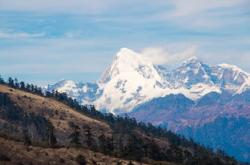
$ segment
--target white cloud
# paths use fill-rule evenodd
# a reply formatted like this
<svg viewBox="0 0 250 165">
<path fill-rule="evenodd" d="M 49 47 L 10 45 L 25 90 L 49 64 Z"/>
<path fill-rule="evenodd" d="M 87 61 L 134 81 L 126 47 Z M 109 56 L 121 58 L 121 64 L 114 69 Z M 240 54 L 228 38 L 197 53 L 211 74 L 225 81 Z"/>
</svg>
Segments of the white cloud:
<svg viewBox="0 0 250 165">
<path fill-rule="evenodd" d="M 33 11 L 39 11 L 43 10 L 58 11 L 66 11 L 85 12 L 96 12 L 106 10 L 112 8 L 120 8 L 126 6 L 132 6 L 136 8 L 140 5 L 144 4 L 146 6 L 156 7 L 156 6 L 160 7 L 169 5 L 173 5 L 173 14 L 180 16 L 194 14 L 202 12 L 208 10 L 216 8 L 220 8 L 231 7 L 247 2 L 249 0 L 159 0 L 155 1 L 139 0 L 135 1 L 129 0 L 125 1 L 109 0 L 101 0 L 103 1 L 95 0 L 73 0 L 69 2 L 68 0 L 34 0 L 30 1 L 24 0 L 0 0 L 0 10 L 10 10 Z"/>
<path fill-rule="evenodd" d="M 169 10 L 164 10 L 158 13 L 154 13 L 152 17 L 157 20 L 164 21 L 169 21 L 183 27 L 188 28 L 215 28 L 228 26 L 235 25 L 239 24 L 240 26 L 250 19 L 247 15 L 236 15 L 242 12 L 248 12 L 249 8 L 246 6 L 250 6 L 250 1 L 246 0 L 188 0 L 170 0 L 168 2 L 171 7 Z"/>
<path fill-rule="evenodd" d="M 0 30 L 0 39 L 22 39 L 33 38 L 37 38 L 44 37 L 45 35 L 45 33 L 33 33 L 19 32 L 21 33 L 17 32 L 1 32 Z"/>
<path fill-rule="evenodd" d="M 171 21 L 179 24 L 184 27 L 217 27 L 224 24 L 225 22 L 229 22 L 232 24 L 243 18 L 232 18 L 231 16 L 227 16 L 227 20 L 221 20 L 225 18 L 225 12 L 232 9 L 238 8 L 238 11 L 250 10 L 245 7 L 250 5 L 249 0 L 159 0 L 155 1 L 141 0 L 134 1 L 130 0 L 123 1 L 111 0 L 73 0 L 69 2 L 68 0 L 34 0 L 30 1 L 24 0 L 0 0 L 0 11 L 25 11 L 57 13 L 59 12 L 64 13 L 93 15 L 97 14 L 98 16 L 95 20 L 120 21 L 134 21 L 132 20 L 149 22 L 156 21 Z M 222 12 L 215 14 L 215 10 Z M 139 20 L 137 13 L 139 13 Z"/>
<path fill-rule="evenodd" d="M 172 13 L 173 16 L 187 16 L 194 15 L 211 10 L 217 9 L 224 8 L 234 7 L 235 6 L 243 3 L 247 1 L 245 0 L 205 0 L 190 0 L 186 1 L 180 0 L 172 0 L 171 3 L 174 7 L 174 9 Z"/>
<path fill-rule="evenodd" d="M 196 55 L 196 50 L 197 50 L 196 46 L 191 46 L 180 52 L 174 53 L 170 53 L 166 48 L 154 47 L 144 48 L 146 49 L 142 50 L 141 55 L 146 59 L 150 61 L 154 64 L 171 64 L 182 61 L 186 59 Z"/>
<path fill-rule="evenodd" d="M 125 3 L 126 2 L 121 1 L 111 0 L 101 0 L 103 1 L 95 0 L 90 0 L 92 1 L 86 0 L 74 0 L 70 1 L 66 0 L 29 0 L 31 1 L 23 0 L 1 0 L 0 3 L 0 10 L 4 10 L 25 11 L 33 11 L 35 12 L 40 11 L 45 12 L 43 11 L 50 12 L 58 12 L 75 13 L 94 14 L 99 13 L 106 10 L 111 8 L 114 6 L 118 6 Z"/>
</svg>

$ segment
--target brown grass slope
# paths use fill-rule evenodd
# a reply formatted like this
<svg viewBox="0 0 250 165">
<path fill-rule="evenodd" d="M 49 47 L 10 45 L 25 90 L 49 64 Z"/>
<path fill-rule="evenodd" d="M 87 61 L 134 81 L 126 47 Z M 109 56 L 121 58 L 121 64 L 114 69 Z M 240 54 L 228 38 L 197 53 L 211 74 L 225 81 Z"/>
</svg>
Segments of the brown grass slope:
<svg viewBox="0 0 250 165">
<path fill-rule="evenodd" d="M 89 112 L 84 107 L 79 109 L 75 106 L 69 107 L 67 102 L 63 101 L 59 102 L 57 96 L 45 97 L 4 85 L 0 85 L 0 160 L 0 164 L 108 164 L 113 164 L 117 165 L 122 164 L 140 164 L 171 165 L 175 164 L 192 165 L 237 165 L 238 163 L 233 159 L 222 154 L 216 154 L 192 142 L 181 138 L 173 134 L 149 125 L 141 124 L 136 123 L 133 119 L 112 117 L 111 115 L 104 116 L 104 115 L 95 111 Z M 132 159 L 134 163 L 128 161 Z"/>
<path fill-rule="evenodd" d="M 133 161 L 124 160 L 105 155 L 101 153 L 91 151 L 87 149 L 81 148 L 67 148 L 63 147 L 59 148 L 46 148 L 35 146 L 31 146 L 25 145 L 21 142 L 16 142 L 11 140 L 7 140 L 3 138 L 0 138 L 0 165 L 19 165 L 21 164 L 26 165 L 30 164 L 37 165 L 47 165 L 52 164 L 56 165 L 59 164 L 72 165 L 76 165 L 81 164 L 81 157 L 85 157 L 86 164 L 110 165 L 116 165 L 120 163 L 122 165 L 126 165 L 131 162 L 135 165 L 147 165 L 139 162 Z"/>
<path fill-rule="evenodd" d="M 110 165 L 115 164 L 129 164 L 130 161 L 119 158 L 114 158 L 115 154 L 112 156 L 102 154 L 104 147 L 102 141 L 111 141 L 113 131 L 107 123 L 91 118 L 76 111 L 66 105 L 51 98 L 47 98 L 30 93 L 21 90 L 15 89 L 5 85 L 0 85 L 0 99 L 4 100 L 0 108 L 0 164 L 81 164 L 79 160 L 82 155 L 85 159 L 87 164 L 105 164 Z M 143 140 L 152 142 L 152 140 L 158 145 L 162 147 L 168 148 L 168 141 L 149 137 L 135 129 L 134 134 Z M 151 164 L 173 165 L 173 163 L 169 163 L 165 161 L 155 161 L 146 158 L 140 162 Z M 72 143 L 71 135 L 75 132 L 79 132 L 79 144 Z M 122 138 L 129 140 L 129 136 L 123 136 Z M 142 164 L 135 161 L 132 161 L 133 164 Z M 51 138 L 55 136 L 56 142 Z M 116 156 L 121 157 L 118 153 Z"/>
<path fill-rule="evenodd" d="M 57 137 L 57 141 L 58 145 L 67 145 L 70 143 L 67 140 L 69 136 L 72 132 L 72 123 L 79 126 L 79 132 L 90 132 L 92 136 L 98 137 L 104 134 L 106 137 L 110 137 L 112 131 L 109 126 L 105 123 L 88 117 L 79 113 L 68 106 L 53 99 L 43 97 L 33 94 L 16 89 L 10 88 L 8 86 L 0 85 L 0 93 L 7 94 L 10 98 L 11 102 L 14 103 L 14 106 L 19 107 L 21 111 L 25 111 L 22 113 L 29 114 L 33 114 L 36 116 L 40 116 L 44 117 L 50 121 L 53 125 L 55 130 L 54 131 L 55 136 Z M 13 127 L 18 127 L 16 128 L 12 128 L 17 130 L 13 136 L 22 136 L 23 132 L 22 125 L 16 125 L 17 122 L 10 122 L 6 124 L 11 124 L 13 123 Z M 31 135 L 33 130 L 32 127 L 27 129 L 29 130 Z M 32 137 L 31 141 L 35 141 L 39 139 L 32 138 Z M 7 122 L 5 121 L 0 119 L 0 122 Z M 12 135 L 11 131 L 8 135 Z"/>
</svg>

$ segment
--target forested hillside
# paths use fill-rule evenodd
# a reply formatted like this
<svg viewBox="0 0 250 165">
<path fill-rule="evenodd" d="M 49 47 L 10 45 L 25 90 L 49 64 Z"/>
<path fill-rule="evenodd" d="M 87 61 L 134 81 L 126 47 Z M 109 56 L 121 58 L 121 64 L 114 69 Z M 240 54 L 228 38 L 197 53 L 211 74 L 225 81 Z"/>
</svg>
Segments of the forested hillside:
<svg viewBox="0 0 250 165">
<path fill-rule="evenodd" d="M 154 126 L 150 124 L 139 123 L 134 119 L 126 117 L 116 117 L 111 114 L 103 114 L 97 111 L 91 106 L 82 106 L 64 94 L 60 94 L 56 92 L 51 93 L 49 92 L 44 93 L 39 87 L 14 80 L 10 78 L 7 83 L 0 79 L 0 131 L 2 147 L 1 150 L 0 161 L 9 164 L 14 163 L 25 164 L 29 163 L 38 164 L 47 164 L 52 155 L 59 158 L 53 160 L 56 164 L 60 164 L 72 162 L 82 164 L 98 164 L 98 162 L 105 162 L 109 164 L 136 164 L 138 161 L 146 164 L 164 164 L 207 165 L 211 164 L 216 165 L 231 165 L 238 164 L 234 159 L 227 156 L 221 151 L 215 153 L 197 144 L 192 141 L 176 135 L 169 131 Z M 36 160 L 29 155 L 37 155 Z M 102 159 L 97 155 L 102 155 Z M 76 153 L 76 155 L 69 154 Z"/>
</svg>

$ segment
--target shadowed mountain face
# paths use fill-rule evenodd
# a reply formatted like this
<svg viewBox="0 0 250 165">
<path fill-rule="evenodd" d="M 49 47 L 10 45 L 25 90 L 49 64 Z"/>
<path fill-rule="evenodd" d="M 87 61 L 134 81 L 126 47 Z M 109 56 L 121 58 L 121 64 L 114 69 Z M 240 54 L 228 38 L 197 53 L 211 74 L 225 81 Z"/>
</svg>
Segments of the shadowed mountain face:
<svg viewBox="0 0 250 165">
<path fill-rule="evenodd" d="M 231 117 L 227 116 L 229 117 L 222 117 L 216 118 L 213 122 L 207 123 L 196 128 L 188 127 L 181 130 L 180 133 L 188 137 L 195 139 L 195 141 L 210 147 L 213 148 L 219 148 L 225 151 L 229 154 L 234 156 L 240 160 L 245 161 L 249 161 L 250 141 L 249 143 L 250 135 L 250 122 L 249 118 L 241 117 Z"/>
<path fill-rule="evenodd" d="M 213 148 L 221 149 L 243 161 L 250 161 L 250 157 L 249 153 L 250 143 L 249 139 L 250 137 L 250 102 L 249 98 L 250 91 L 246 91 L 242 93 L 232 96 L 227 93 L 217 94 L 219 93 L 210 93 L 195 102 L 182 95 L 170 95 L 165 97 L 157 98 L 136 107 L 128 116 L 134 117 L 140 121 L 154 123 L 152 124 L 162 126 L 191 138 L 200 143 Z"/>
</svg>

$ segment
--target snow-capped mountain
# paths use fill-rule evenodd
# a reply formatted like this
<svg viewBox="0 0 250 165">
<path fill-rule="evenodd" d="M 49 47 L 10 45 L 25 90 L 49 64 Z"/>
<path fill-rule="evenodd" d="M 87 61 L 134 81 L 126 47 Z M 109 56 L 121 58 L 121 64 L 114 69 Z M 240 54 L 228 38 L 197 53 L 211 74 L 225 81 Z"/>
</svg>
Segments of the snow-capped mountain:
<svg viewBox="0 0 250 165">
<path fill-rule="evenodd" d="M 119 114 L 127 113 L 128 116 L 134 117 L 139 121 L 148 122 L 165 127 L 183 135 L 191 138 L 204 145 L 225 150 L 229 154 L 243 161 L 250 161 L 249 147 L 250 123 L 250 75 L 246 72 L 236 66 L 227 64 L 221 64 L 214 66 L 207 65 L 195 57 L 190 58 L 183 62 L 176 69 L 170 70 L 163 66 L 158 66 L 154 65 L 140 54 L 126 48 L 122 48 L 115 56 L 112 63 L 96 83 L 78 83 L 71 81 L 64 80 L 52 85 L 47 86 L 47 90 L 52 91 L 65 92 L 71 97 L 76 99 L 83 104 L 90 104 L 95 105 L 98 110 Z"/>
<path fill-rule="evenodd" d="M 123 47 L 117 54 L 114 59 L 112 64 L 104 73 L 98 83 L 99 87 L 103 92 L 101 96 L 95 101 L 95 105 L 96 105 L 98 109 L 106 109 L 113 113 L 125 111 L 125 112 L 131 109 L 136 105 L 140 103 L 148 100 L 153 97 L 158 97 L 165 94 L 165 90 L 163 87 L 165 82 L 163 78 L 160 76 L 155 67 L 152 63 L 141 57 L 141 55 Z"/>
<path fill-rule="evenodd" d="M 52 91 L 56 91 L 62 93 L 67 93 L 67 95 L 73 98 L 78 100 L 81 104 L 89 104 L 96 100 L 96 99 L 101 93 L 97 84 L 95 83 L 77 83 L 73 81 L 69 80 L 62 80 L 57 83 L 53 85 L 48 85 L 46 90 L 52 92 Z"/>
<path fill-rule="evenodd" d="M 50 91 L 55 90 L 59 92 L 65 92 L 70 96 L 76 99 L 83 104 L 93 104 L 100 110 L 107 111 L 116 114 L 118 114 L 131 111 L 135 106 L 158 97 L 163 97 L 170 94 L 181 94 L 194 101 L 209 93 L 214 92 L 219 93 L 226 91 L 233 95 L 243 92 L 250 87 L 250 75 L 234 65 L 222 64 L 215 66 L 210 66 L 205 64 L 195 57 L 193 57 L 185 61 L 176 69 L 170 71 L 163 66 L 156 66 L 154 65 L 140 54 L 126 48 L 122 48 L 115 56 L 112 63 L 97 82 L 93 84 L 76 83 L 72 81 L 62 81 L 47 87 Z"/>
</svg>

